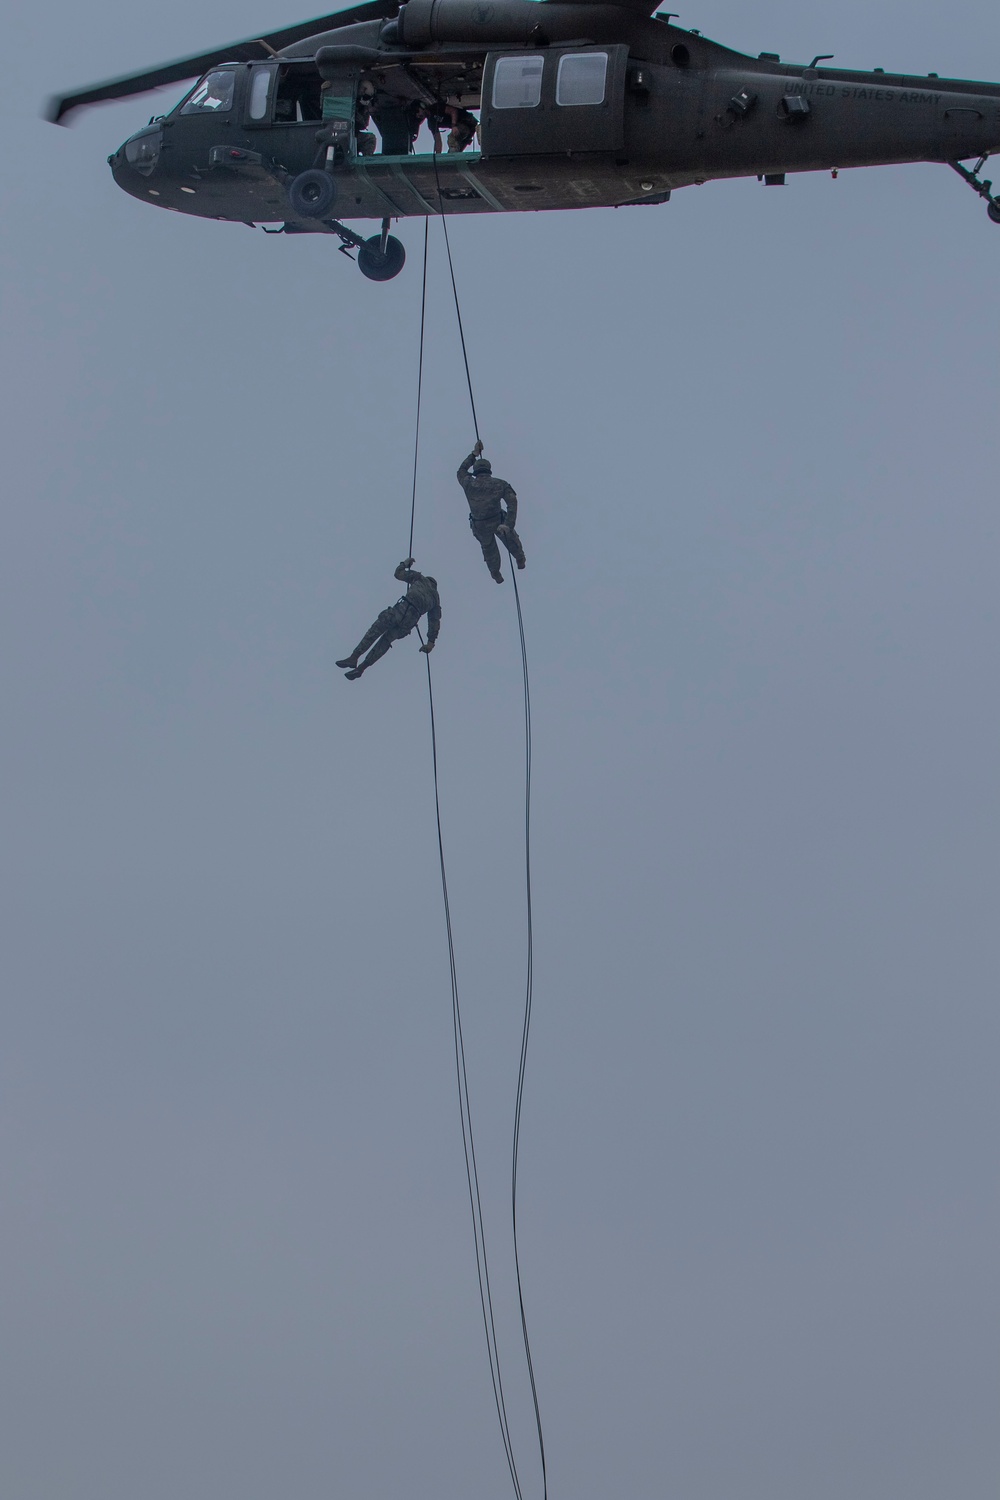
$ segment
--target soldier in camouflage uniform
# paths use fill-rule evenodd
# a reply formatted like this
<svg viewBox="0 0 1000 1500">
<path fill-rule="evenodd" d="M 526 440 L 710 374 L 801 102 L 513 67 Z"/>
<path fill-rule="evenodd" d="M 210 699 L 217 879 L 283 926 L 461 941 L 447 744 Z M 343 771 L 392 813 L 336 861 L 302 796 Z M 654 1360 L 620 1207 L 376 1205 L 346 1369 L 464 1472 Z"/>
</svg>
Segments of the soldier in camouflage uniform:
<svg viewBox="0 0 1000 1500">
<path fill-rule="evenodd" d="M 441 609 L 436 580 L 412 569 L 413 557 L 400 562 L 393 576 L 408 585 L 406 593 L 397 603 L 382 611 L 351 655 L 336 662 L 337 667 L 349 669 L 344 674 L 349 681 L 360 678 L 365 670 L 386 653 L 394 642 L 409 635 L 423 615 L 427 613 L 427 642 L 419 649 L 426 654 L 432 651 L 440 629 Z M 359 659 L 366 651 L 370 652 L 365 661 L 359 665 Z"/>
<path fill-rule="evenodd" d="M 375 99 L 376 91 L 373 83 L 369 80 L 363 80 L 358 91 L 355 110 L 355 125 L 357 152 L 363 156 L 370 156 L 375 154 L 377 146 L 376 136 L 370 129 L 372 107 Z"/>
<path fill-rule="evenodd" d="M 470 510 L 470 526 L 476 539 L 481 545 L 483 556 L 491 575 L 497 583 L 503 583 L 497 537 L 502 540 L 520 569 L 525 568 L 525 557 L 522 544 L 514 528 L 517 514 L 517 496 L 510 484 L 492 476 L 491 464 L 482 457 L 483 444 L 478 440 L 474 450 L 461 464 L 456 476 L 466 495 Z M 501 501 L 506 507 L 505 513 Z"/>
<path fill-rule="evenodd" d="M 468 109 L 449 106 L 447 112 L 451 122 L 451 128 L 448 135 L 447 148 L 449 153 L 462 153 L 476 138 L 478 122 Z"/>
</svg>

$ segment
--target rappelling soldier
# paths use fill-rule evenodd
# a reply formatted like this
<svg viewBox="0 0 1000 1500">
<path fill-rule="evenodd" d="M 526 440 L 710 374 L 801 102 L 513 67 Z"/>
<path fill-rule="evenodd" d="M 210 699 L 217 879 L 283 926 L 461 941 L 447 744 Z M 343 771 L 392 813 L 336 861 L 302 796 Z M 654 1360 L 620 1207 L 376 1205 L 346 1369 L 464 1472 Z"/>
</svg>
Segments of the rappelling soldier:
<svg viewBox="0 0 1000 1500">
<path fill-rule="evenodd" d="M 503 582 L 497 538 L 503 541 L 519 569 L 525 568 L 525 553 L 515 528 L 517 513 L 517 496 L 510 483 L 493 477 L 491 463 L 482 457 L 483 444 L 478 440 L 472 452 L 462 463 L 456 476 L 465 493 L 470 509 L 470 527 L 482 550 L 484 559 L 491 575 L 498 584 Z"/>
<path fill-rule="evenodd" d="M 356 680 L 390 649 L 393 643 L 409 635 L 423 615 L 427 614 L 427 641 L 420 649 L 425 655 L 432 651 L 440 630 L 441 609 L 436 580 L 412 569 L 413 557 L 400 562 L 393 576 L 408 585 L 406 593 L 397 603 L 383 610 L 350 656 L 335 662 L 338 667 L 347 669 L 345 675 L 348 680 Z M 367 658 L 359 666 L 359 659 L 367 651 Z"/>
</svg>

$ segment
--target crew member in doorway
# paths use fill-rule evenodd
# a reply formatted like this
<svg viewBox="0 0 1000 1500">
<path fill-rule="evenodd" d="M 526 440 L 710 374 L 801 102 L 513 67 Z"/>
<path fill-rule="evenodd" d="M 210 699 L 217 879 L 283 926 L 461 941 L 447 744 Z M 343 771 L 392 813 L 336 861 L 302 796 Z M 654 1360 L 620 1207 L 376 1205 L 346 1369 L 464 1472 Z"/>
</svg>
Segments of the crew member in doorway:
<svg viewBox="0 0 1000 1500">
<path fill-rule="evenodd" d="M 462 153 L 475 140 L 478 122 L 473 114 L 467 109 L 451 105 L 446 111 L 451 121 L 451 128 L 448 135 L 447 148 L 449 153 Z"/>
<path fill-rule="evenodd" d="M 482 457 L 483 444 L 478 440 L 474 449 L 462 463 L 456 475 L 465 493 L 470 509 L 470 527 L 482 549 L 484 560 L 496 583 L 503 583 L 497 537 L 502 541 L 520 569 L 525 568 L 525 553 L 515 528 L 517 513 L 517 496 L 510 484 L 493 476 L 490 462 Z"/>
<path fill-rule="evenodd" d="M 355 125 L 357 149 L 359 155 L 368 157 L 375 154 L 377 143 L 375 135 L 370 129 L 372 108 L 376 91 L 373 83 L 366 79 L 361 82 L 356 99 L 355 116 Z"/>
<path fill-rule="evenodd" d="M 377 95 L 372 108 L 372 114 L 381 136 L 381 150 L 383 155 L 406 155 L 412 152 L 422 124 L 427 117 L 427 107 L 420 99 L 402 101 L 383 95 Z"/>
<path fill-rule="evenodd" d="M 347 680 L 356 680 L 389 650 L 394 642 L 409 635 L 423 615 L 427 614 L 427 642 L 419 649 L 426 654 L 432 651 L 440 630 L 441 609 L 436 580 L 413 569 L 413 557 L 399 563 L 393 577 L 408 585 L 406 593 L 393 605 L 383 610 L 349 657 L 337 661 L 336 666 L 346 669 Z M 366 651 L 368 656 L 359 666 L 359 661 Z"/>
</svg>

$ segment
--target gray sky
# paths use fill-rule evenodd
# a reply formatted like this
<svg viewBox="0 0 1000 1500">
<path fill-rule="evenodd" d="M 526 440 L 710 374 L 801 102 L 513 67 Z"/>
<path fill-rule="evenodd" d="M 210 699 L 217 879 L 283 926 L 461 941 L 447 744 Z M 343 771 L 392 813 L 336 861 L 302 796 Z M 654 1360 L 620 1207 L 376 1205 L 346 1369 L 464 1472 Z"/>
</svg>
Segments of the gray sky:
<svg viewBox="0 0 1000 1500">
<path fill-rule="evenodd" d="M 686 190 L 661 209 L 499 217 L 456 225 L 454 242 L 485 440 L 522 497 L 525 607 L 535 709 L 536 1022 L 523 1127 L 523 1266 L 555 1500 L 994 1500 L 998 1471 L 997 896 L 997 227 L 945 168 L 918 167 Z M 7 13 L 2 235 L 5 521 L 0 571 L 3 828 L 2 1215 L 0 1492 L 11 1500 L 504 1499 L 510 1488 L 492 1409 L 475 1285 L 454 1084 L 422 661 L 407 644 L 354 687 L 332 665 L 397 591 L 390 573 L 406 545 L 422 225 L 402 225 L 411 263 L 389 286 L 367 284 L 327 240 L 287 240 L 153 211 L 116 190 L 104 159 L 156 106 L 145 100 L 94 111 L 66 132 L 38 120 L 45 95 L 300 18 L 257 0 L 88 8 L 45 1 Z M 417 555 L 441 582 L 445 620 L 435 657 L 445 820 L 471 1080 L 507 1374 L 527 1499 L 540 1495 L 511 1278 L 505 1195 L 523 983 L 519 665 L 512 592 L 492 585 L 469 536 L 453 468 L 472 441 L 436 225 Z M 949 75 L 1000 77 L 1000 16 L 987 6 L 720 4 L 681 17 L 736 48 Z"/>
</svg>

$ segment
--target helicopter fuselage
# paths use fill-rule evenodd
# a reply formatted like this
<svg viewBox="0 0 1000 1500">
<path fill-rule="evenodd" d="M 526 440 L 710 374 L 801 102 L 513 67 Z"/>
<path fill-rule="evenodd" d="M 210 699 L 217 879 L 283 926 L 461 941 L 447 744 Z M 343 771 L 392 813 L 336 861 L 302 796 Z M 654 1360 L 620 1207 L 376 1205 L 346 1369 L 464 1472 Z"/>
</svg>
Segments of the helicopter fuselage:
<svg viewBox="0 0 1000 1500">
<path fill-rule="evenodd" d="M 470 0 L 409 0 L 398 21 L 347 26 L 307 39 L 270 58 L 221 64 L 168 115 L 149 124 L 109 159 L 118 185 L 139 199 L 188 214 L 254 224 L 282 223 L 289 232 L 329 232 L 337 219 L 387 219 L 426 215 L 548 210 L 661 203 L 682 186 L 753 175 L 775 183 L 792 173 L 914 162 L 956 163 L 1000 150 L 1000 85 L 782 63 L 776 56 L 747 57 L 659 19 L 645 19 L 617 6 L 575 3 L 476 5 Z M 479 114 L 471 149 L 440 152 L 412 149 L 421 117 L 444 130 L 457 111 Z M 297 211 L 288 189 L 301 173 L 319 170 L 332 178 L 337 206 L 317 217 Z M 361 129 L 368 106 L 381 135 L 381 151 L 369 155 L 376 137 Z"/>
</svg>

